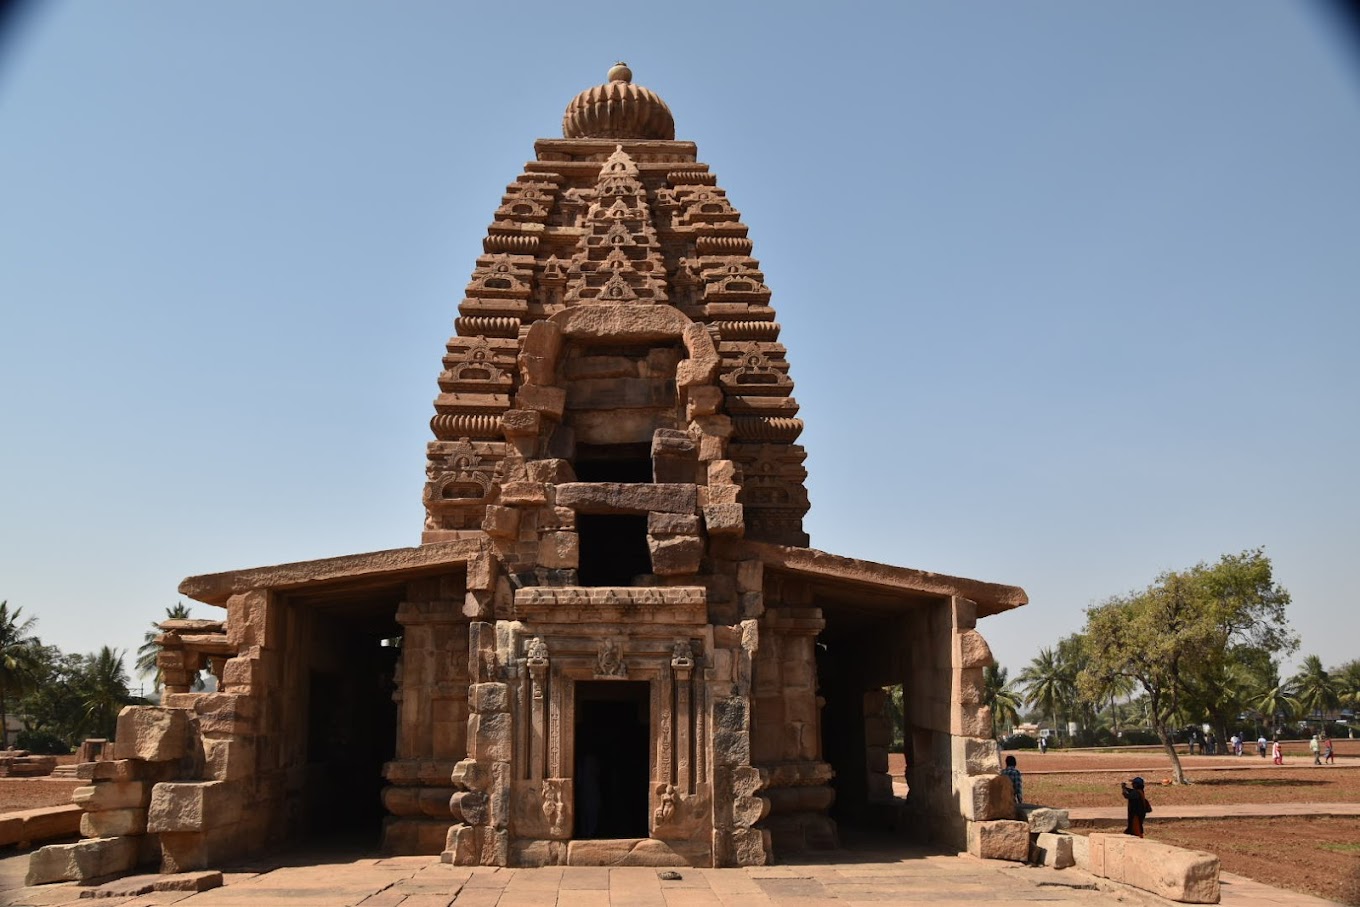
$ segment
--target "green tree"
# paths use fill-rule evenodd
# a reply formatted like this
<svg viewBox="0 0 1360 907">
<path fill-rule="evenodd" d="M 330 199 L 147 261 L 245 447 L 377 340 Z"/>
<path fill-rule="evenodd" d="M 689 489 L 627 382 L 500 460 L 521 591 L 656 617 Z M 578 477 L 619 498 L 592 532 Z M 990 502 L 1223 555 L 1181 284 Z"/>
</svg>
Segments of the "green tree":
<svg viewBox="0 0 1360 907">
<path fill-rule="evenodd" d="M 984 669 L 984 683 L 983 702 L 991 708 L 993 737 L 999 737 L 1004 729 L 1008 726 L 1012 727 L 1019 722 L 1019 710 L 1021 703 L 1021 697 L 1013 688 L 1006 668 L 992 664 Z"/>
<path fill-rule="evenodd" d="M 87 657 L 84 670 L 78 683 L 90 735 L 112 739 L 115 732 L 118 713 L 132 698 L 128 686 L 128 677 L 124 669 L 121 652 L 104 645 L 99 651 Z"/>
<path fill-rule="evenodd" d="M 162 685 L 162 678 L 158 663 L 160 647 L 156 640 L 161 634 L 159 625 L 161 621 L 152 621 L 151 628 L 144 633 L 144 642 L 138 649 L 134 669 L 140 677 L 153 676 L 153 688 L 158 691 Z M 190 618 L 190 609 L 181 602 L 166 609 L 165 620 Z"/>
<path fill-rule="evenodd" d="M 81 688 L 87 660 L 86 656 L 75 654 L 64 654 L 55 646 L 43 646 L 38 683 L 22 698 L 21 705 L 26 730 L 56 736 L 72 747 L 84 738 L 87 719 Z"/>
<path fill-rule="evenodd" d="M 1353 660 L 1342 665 L 1333 672 L 1333 676 L 1337 683 L 1339 696 L 1343 705 L 1353 709 L 1360 708 L 1360 660 Z"/>
<path fill-rule="evenodd" d="M 1252 646 L 1268 652 L 1291 651 L 1298 645 L 1287 624 L 1288 593 L 1274 582 L 1269 560 L 1260 549 L 1222 557 L 1216 564 L 1201 563 L 1187 570 L 1163 573 L 1148 589 L 1111 599 L 1087 610 L 1088 664 L 1078 681 L 1088 693 L 1101 690 L 1111 676 L 1124 676 L 1135 682 L 1146 693 L 1152 726 L 1163 745 L 1178 783 L 1189 783 L 1174 748 L 1172 732 L 1191 683 L 1233 645 Z"/>
<path fill-rule="evenodd" d="M 1055 731 L 1059 726 L 1059 713 L 1066 715 L 1074 696 L 1071 677 L 1056 649 L 1045 647 L 1017 677 L 1025 701 L 1049 719 Z"/>
<path fill-rule="evenodd" d="M 1248 694 L 1248 704 L 1261 714 L 1274 732 L 1278 732 L 1280 723 L 1289 719 L 1298 713 L 1299 704 L 1289 683 L 1280 679 L 1278 662 L 1271 661 L 1267 669 L 1256 677 Z"/>
<path fill-rule="evenodd" d="M 36 685 L 41 669 L 41 644 L 32 631 L 37 619 L 22 617 L 22 606 L 10 610 L 7 601 L 0 601 L 0 746 L 7 744 L 6 730 L 9 707 Z"/>
<path fill-rule="evenodd" d="M 1307 655 L 1304 660 L 1300 670 L 1290 680 L 1295 698 L 1298 702 L 1301 715 L 1307 717 L 1315 717 L 1320 724 L 1324 721 L 1326 714 L 1339 708 L 1341 700 L 1338 685 L 1328 672 L 1324 669 L 1319 657 L 1315 655 Z"/>
</svg>

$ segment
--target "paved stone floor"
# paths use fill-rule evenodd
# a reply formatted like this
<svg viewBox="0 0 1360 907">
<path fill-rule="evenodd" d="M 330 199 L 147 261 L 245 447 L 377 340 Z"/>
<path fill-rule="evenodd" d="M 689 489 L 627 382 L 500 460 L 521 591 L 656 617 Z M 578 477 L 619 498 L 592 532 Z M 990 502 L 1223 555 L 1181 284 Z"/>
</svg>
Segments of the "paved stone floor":
<svg viewBox="0 0 1360 907">
<path fill-rule="evenodd" d="M 658 869 L 573 867 L 514 869 L 453 867 L 426 857 L 378 858 L 337 851 L 302 853 L 224 873 L 224 886 L 200 893 L 162 892 L 133 897 L 88 899 L 94 892 L 71 884 L 23 888 L 24 854 L 0 859 L 0 906 L 51 907 L 80 904 L 89 907 L 149 907 L 174 904 L 186 907 L 258 907 L 277 904 L 304 907 L 651 907 L 696 907 L 714 905 L 805 907 L 844 907 L 916 903 L 947 907 L 982 904 L 1128 905 L 1135 907 L 1172 904 L 1149 894 L 1098 880 L 1076 869 L 1054 870 L 911 849 L 862 847 L 811 863 L 737 869 L 679 869 L 679 880 L 662 880 Z M 1225 874 L 1222 903 L 1231 907 L 1278 905 L 1321 907 L 1333 903 L 1285 892 Z"/>
</svg>

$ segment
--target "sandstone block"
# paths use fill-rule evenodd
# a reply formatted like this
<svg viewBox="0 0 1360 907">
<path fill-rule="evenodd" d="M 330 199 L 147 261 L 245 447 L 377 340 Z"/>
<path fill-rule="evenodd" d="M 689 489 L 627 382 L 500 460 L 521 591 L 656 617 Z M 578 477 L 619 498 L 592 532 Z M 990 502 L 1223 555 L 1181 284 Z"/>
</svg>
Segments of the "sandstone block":
<svg viewBox="0 0 1360 907">
<path fill-rule="evenodd" d="M 967 852 L 979 858 L 1025 862 L 1029 854 L 1029 826 L 1024 822 L 1012 820 L 995 820 L 991 821 L 968 821 L 967 826 Z"/>
<path fill-rule="evenodd" d="M 727 484 L 711 484 L 704 486 L 699 486 L 697 490 L 699 507 L 707 507 L 713 505 L 736 504 L 741 490 L 739 486 Z"/>
<path fill-rule="evenodd" d="M 1069 811 L 1044 807 L 1027 807 L 1024 811 L 1032 833 L 1043 833 L 1060 831 L 1070 827 Z"/>
<path fill-rule="evenodd" d="M 507 410 L 501 417 L 502 428 L 507 438 L 526 437 L 533 437 L 538 435 L 542 421 L 542 415 L 534 410 L 524 409 L 517 410 Z"/>
<path fill-rule="evenodd" d="M 1073 835 L 1045 832 L 1032 835 L 1030 857 L 1030 862 L 1058 869 L 1066 868 L 1075 864 L 1073 853 Z"/>
<path fill-rule="evenodd" d="M 102 811 L 145 807 L 150 797 L 151 787 L 150 783 L 139 781 L 129 781 L 119 782 L 107 781 L 77 788 L 72 792 L 72 802 L 80 806 L 87 811 Z"/>
<path fill-rule="evenodd" d="M 148 814 L 147 831 L 153 833 L 201 832 L 208 829 L 235 823 L 241 818 L 243 803 L 243 792 L 235 783 L 222 781 L 205 782 L 162 782 L 153 788 Z"/>
<path fill-rule="evenodd" d="M 737 537 L 744 535 L 744 506 L 737 503 L 711 503 L 703 507 L 703 514 L 707 531 L 713 535 L 723 535 Z"/>
<path fill-rule="evenodd" d="M 692 420 L 697 417 L 715 414 L 722 405 L 722 389 L 711 385 L 698 385 L 690 387 L 686 399 L 686 420 Z"/>
<path fill-rule="evenodd" d="M 75 835 L 79 830 L 83 810 L 74 803 L 51 807 L 43 807 L 0 814 L 0 847 L 16 844 L 36 842 Z"/>
<path fill-rule="evenodd" d="M 696 490 L 694 485 L 671 484 L 587 483 L 569 483 L 556 486 L 556 501 L 558 505 L 572 508 L 580 513 L 602 514 L 617 513 L 644 513 L 655 511 L 674 513 L 694 513 L 696 509 Z"/>
<path fill-rule="evenodd" d="M 515 396 L 515 408 L 535 411 L 555 421 L 560 421 L 565 407 L 566 399 L 566 392 L 563 388 L 535 385 L 523 385 Z"/>
<path fill-rule="evenodd" d="M 226 630 L 228 640 L 239 649 L 252 646 L 272 648 L 277 644 L 277 609 L 270 604 L 268 594 L 262 591 L 254 590 L 233 595 L 228 599 Z"/>
<path fill-rule="evenodd" d="M 1109 879 L 1143 889 L 1165 898 L 1186 903 L 1218 903 L 1220 896 L 1220 860 L 1213 854 L 1183 849 L 1153 841 L 1117 835 L 1103 835 L 1103 875 Z M 1098 846 L 1093 839 L 1092 851 Z"/>
<path fill-rule="evenodd" d="M 553 484 L 560 484 L 577 481 L 574 470 L 569 460 L 560 458 L 543 458 L 545 459 L 530 460 L 526 465 L 529 480 Z"/>
<path fill-rule="evenodd" d="M 950 741 L 953 771 L 957 772 L 961 771 L 971 775 L 995 774 L 1000 772 L 1001 766 L 996 742 L 991 739 L 976 737 L 952 737 Z"/>
<path fill-rule="evenodd" d="M 508 686 L 503 683 L 480 683 L 471 685 L 470 690 L 470 705 L 473 711 L 482 713 L 509 712 L 510 704 Z"/>
<path fill-rule="evenodd" d="M 255 772 L 256 748 L 253 740 L 234 738 L 204 738 L 203 743 L 207 772 L 213 781 L 230 781 L 239 780 L 250 776 Z"/>
<path fill-rule="evenodd" d="M 449 828 L 446 834 L 445 850 L 441 853 L 441 862 L 459 865 L 475 865 L 479 862 L 477 850 L 477 837 L 475 829 L 465 824 L 455 824 Z"/>
<path fill-rule="evenodd" d="M 970 629 L 957 632 L 954 639 L 953 667 L 958 668 L 984 668 L 994 663 L 994 659 L 990 649 L 982 635 L 977 630 Z"/>
<path fill-rule="evenodd" d="M 573 569 L 579 566 L 579 535 L 574 532 L 547 532 L 540 537 L 539 543 L 538 562 L 546 568 L 562 568 Z"/>
<path fill-rule="evenodd" d="M 519 530 L 520 514 L 519 509 L 497 505 L 487 505 L 482 527 L 491 537 L 508 540 L 516 537 Z"/>
<path fill-rule="evenodd" d="M 561 347 L 561 330 L 558 325 L 549 321 L 538 321 L 531 325 L 523 337 L 517 359 L 518 366 L 526 384 L 549 385 L 554 384 L 558 358 Z"/>
<path fill-rule="evenodd" d="M 495 713 L 470 715 L 468 731 L 470 754 L 474 759 L 484 762 L 509 761 L 512 756 L 512 726 L 510 713 Z"/>
<path fill-rule="evenodd" d="M 648 546 L 651 553 L 652 572 L 660 576 L 687 575 L 697 573 L 701 564 L 704 548 L 702 540 L 697 536 L 674 536 L 657 538 L 649 535 Z"/>
<path fill-rule="evenodd" d="M 72 844 L 48 845 L 33 853 L 30 859 L 25 884 L 31 886 L 63 881 L 79 881 L 128 872 L 136 865 L 138 850 L 138 838 L 130 836 L 109 838 L 90 838 Z"/>
<path fill-rule="evenodd" d="M 503 484 L 500 489 L 500 501 L 504 504 L 542 505 L 548 503 L 546 486 L 540 482 L 518 481 L 511 481 Z"/>
<path fill-rule="evenodd" d="M 223 671 L 223 678 L 222 685 L 224 690 L 232 690 L 238 688 L 249 690 L 257 688 L 261 685 L 264 679 L 264 673 L 262 663 L 259 658 L 242 657 L 234 657 L 226 660 Z"/>
<path fill-rule="evenodd" d="M 648 514 L 648 534 L 658 536 L 689 535 L 697 534 L 699 527 L 698 517 L 691 513 L 665 513 L 655 512 Z"/>
<path fill-rule="evenodd" d="M 118 715 L 115 751 L 117 757 L 123 759 L 138 759 L 151 762 L 179 760 L 189 753 L 190 733 L 189 711 L 185 709 L 145 706 L 127 706 Z"/>
<path fill-rule="evenodd" d="M 950 709 L 951 716 L 950 723 L 950 733 L 955 736 L 968 737 L 981 737 L 989 734 L 992 726 L 991 711 L 989 707 L 954 703 Z"/>
<path fill-rule="evenodd" d="M 595 839 L 573 840 L 568 843 L 567 865 L 579 866 L 689 866 L 688 861 L 662 840 L 645 839 Z"/>
<path fill-rule="evenodd" d="M 89 838 L 117 837 L 127 835 L 140 835 L 146 832 L 147 810 L 143 808 L 128 808 L 83 813 L 80 820 L 80 835 Z"/>
<path fill-rule="evenodd" d="M 1091 863 L 1090 840 L 1088 836 L 1080 835 L 1070 835 L 1074 863 L 1079 869 L 1096 874 L 1092 871 Z"/>
<path fill-rule="evenodd" d="M 1013 787 L 1009 778 L 999 775 L 963 776 L 956 778 L 961 787 L 961 810 L 964 818 L 977 822 L 1001 819 L 1014 819 L 1016 814 Z"/>
</svg>

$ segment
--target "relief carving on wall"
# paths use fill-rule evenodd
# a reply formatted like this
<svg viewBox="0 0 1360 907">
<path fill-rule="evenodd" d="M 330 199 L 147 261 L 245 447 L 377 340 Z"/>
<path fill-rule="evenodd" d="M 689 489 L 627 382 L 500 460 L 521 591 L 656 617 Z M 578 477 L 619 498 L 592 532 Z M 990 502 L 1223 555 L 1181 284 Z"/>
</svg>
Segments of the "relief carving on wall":
<svg viewBox="0 0 1360 907">
<path fill-rule="evenodd" d="M 613 637 L 606 637 L 600 641 L 596 664 L 595 677 L 627 677 L 627 667 L 624 661 L 622 648 L 618 640 Z"/>
</svg>

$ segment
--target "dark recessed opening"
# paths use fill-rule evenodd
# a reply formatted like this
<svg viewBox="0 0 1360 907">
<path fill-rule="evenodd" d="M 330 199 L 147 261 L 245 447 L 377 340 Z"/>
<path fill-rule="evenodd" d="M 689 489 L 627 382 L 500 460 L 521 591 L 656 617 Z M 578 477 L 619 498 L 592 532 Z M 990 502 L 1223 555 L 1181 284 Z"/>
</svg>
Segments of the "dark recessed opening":
<svg viewBox="0 0 1360 907">
<path fill-rule="evenodd" d="M 635 681 L 584 681 L 576 683 L 575 770 L 575 838 L 643 838 L 649 836 L 650 734 L 649 683 Z"/>
<path fill-rule="evenodd" d="M 647 543 L 647 517 L 643 515 L 611 515 L 577 514 L 576 521 L 579 538 L 579 580 L 582 586 L 632 586 L 636 576 L 652 573 L 650 552 Z"/>
<path fill-rule="evenodd" d="M 654 479 L 649 445 L 644 443 L 637 444 L 597 445 L 578 444 L 573 465 L 578 481 L 585 482 L 641 483 L 651 483 Z"/>
</svg>

